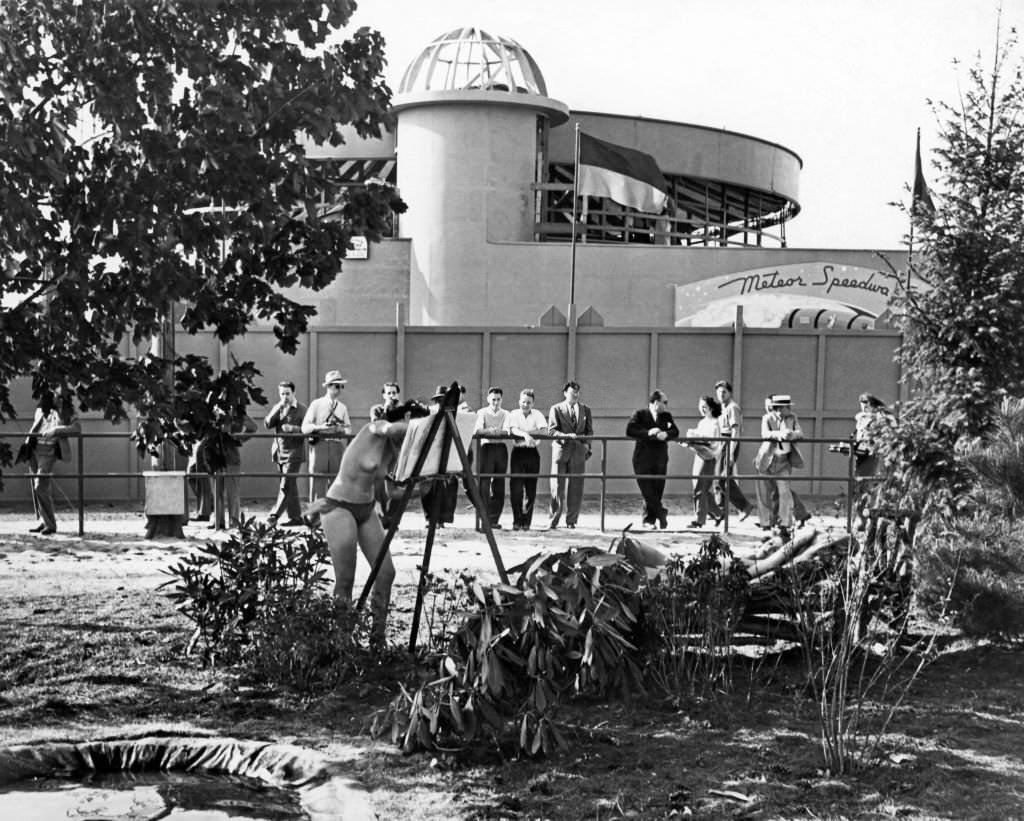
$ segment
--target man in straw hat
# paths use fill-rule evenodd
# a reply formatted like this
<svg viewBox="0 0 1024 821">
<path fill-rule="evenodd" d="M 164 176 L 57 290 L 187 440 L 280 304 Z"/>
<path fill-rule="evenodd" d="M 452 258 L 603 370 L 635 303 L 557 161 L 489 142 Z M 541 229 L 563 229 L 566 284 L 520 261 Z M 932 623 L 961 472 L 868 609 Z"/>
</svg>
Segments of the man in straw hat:
<svg viewBox="0 0 1024 821">
<path fill-rule="evenodd" d="M 351 423 L 346 405 L 340 401 L 340 395 L 347 381 L 336 368 L 327 372 L 324 379 L 325 395 L 314 400 L 310 404 L 303 419 L 301 429 L 309 444 L 309 468 L 312 475 L 310 501 L 324 496 L 328 485 L 338 473 L 345 448 L 346 436 L 352 432 Z"/>
<path fill-rule="evenodd" d="M 763 441 L 754 459 L 755 470 L 765 478 L 758 479 L 757 490 L 759 513 L 762 526 L 772 523 L 773 513 L 770 499 L 776 490 L 778 495 L 778 533 L 786 541 L 792 533 L 794 518 L 794 506 L 790 483 L 793 468 L 803 467 L 804 461 L 795 443 L 804 437 L 799 421 L 792 409 L 791 397 L 787 394 L 772 394 L 767 404 L 768 411 L 762 417 L 761 433 Z"/>
</svg>

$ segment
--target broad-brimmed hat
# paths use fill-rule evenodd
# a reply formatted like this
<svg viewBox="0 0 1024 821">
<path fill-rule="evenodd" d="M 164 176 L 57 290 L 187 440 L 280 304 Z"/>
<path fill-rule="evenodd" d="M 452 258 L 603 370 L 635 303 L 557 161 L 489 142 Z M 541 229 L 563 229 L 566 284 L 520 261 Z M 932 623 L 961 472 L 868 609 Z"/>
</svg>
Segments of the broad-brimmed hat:
<svg viewBox="0 0 1024 821">
<path fill-rule="evenodd" d="M 438 385 L 435 390 L 434 394 L 430 398 L 431 401 L 438 401 L 444 398 L 448 390 L 448 386 L 442 385 Z"/>
<path fill-rule="evenodd" d="M 772 406 L 778 407 L 791 406 L 792 403 L 791 396 L 787 394 L 771 394 L 771 402 Z"/>
<path fill-rule="evenodd" d="M 347 379 L 343 378 L 339 370 L 329 370 L 324 377 L 323 386 L 331 384 L 339 384 L 343 386 L 347 383 Z"/>
</svg>

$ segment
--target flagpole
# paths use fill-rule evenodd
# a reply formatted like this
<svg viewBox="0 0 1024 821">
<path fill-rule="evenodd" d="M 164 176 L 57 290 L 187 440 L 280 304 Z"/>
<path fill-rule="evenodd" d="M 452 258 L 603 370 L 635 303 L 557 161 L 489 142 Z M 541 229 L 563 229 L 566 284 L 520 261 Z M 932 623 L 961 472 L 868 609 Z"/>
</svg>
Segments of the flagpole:
<svg viewBox="0 0 1024 821">
<path fill-rule="evenodd" d="M 918 196 L 917 183 L 917 174 L 920 161 L 920 129 L 918 126 L 916 138 L 916 144 L 914 182 L 912 186 L 912 199 L 910 213 L 910 224 L 908 246 L 908 259 L 906 288 L 909 295 L 911 284 L 913 257 L 914 233 L 914 220 L 916 213 L 916 209 Z"/>
<path fill-rule="evenodd" d="M 576 248 L 576 239 L 578 212 L 578 190 L 580 147 L 580 126 L 578 121 L 575 125 L 573 186 L 572 197 L 571 245 L 570 281 L 568 314 L 567 321 L 570 327 L 574 325 L 576 320 L 575 301 Z"/>
</svg>

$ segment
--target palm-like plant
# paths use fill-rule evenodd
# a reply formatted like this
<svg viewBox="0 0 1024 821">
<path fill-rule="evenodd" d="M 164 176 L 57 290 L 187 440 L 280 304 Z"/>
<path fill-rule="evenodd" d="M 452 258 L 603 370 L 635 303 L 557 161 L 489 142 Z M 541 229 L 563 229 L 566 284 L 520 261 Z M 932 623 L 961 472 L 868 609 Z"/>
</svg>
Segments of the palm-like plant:
<svg viewBox="0 0 1024 821">
<path fill-rule="evenodd" d="M 1013 521 L 1024 508 L 1024 398 L 1004 397 L 995 418 L 992 430 L 985 436 L 974 440 L 965 448 L 963 459 L 977 480 L 983 499 L 994 505 L 1005 515 Z"/>
</svg>

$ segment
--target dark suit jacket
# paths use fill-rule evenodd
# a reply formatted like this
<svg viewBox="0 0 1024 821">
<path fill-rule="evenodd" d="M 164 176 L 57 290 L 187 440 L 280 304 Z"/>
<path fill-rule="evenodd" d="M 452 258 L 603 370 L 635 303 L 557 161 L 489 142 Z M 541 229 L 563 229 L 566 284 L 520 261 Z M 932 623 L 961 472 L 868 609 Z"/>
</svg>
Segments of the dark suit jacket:
<svg viewBox="0 0 1024 821">
<path fill-rule="evenodd" d="M 577 448 L 589 455 L 591 445 L 589 440 L 585 438 L 593 435 L 593 428 L 592 415 L 589 407 L 581 403 L 577 403 L 577 420 L 574 426 L 571 418 L 568 403 L 564 401 L 551 407 L 548 416 L 548 432 L 552 434 L 563 433 L 574 433 L 583 438 L 562 440 L 558 439 L 552 440 L 552 458 L 556 461 L 562 456 L 563 452 L 570 454 Z"/>
<path fill-rule="evenodd" d="M 636 440 L 633 456 L 634 460 L 645 460 L 652 457 L 664 458 L 667 454 L 667 442 L 678 438 L 680 432 L 672 417 L 667 411 L 660 413 L 656 422 L 649 408 L 645 407 L 635 411 L 627 423 L 626 435 Z M 662 441 L 649 435 L 649 430 L 656 427 L 668 433 L 668 440 Z"/>
<path fill-rule="evenodd" d="M 282 413 L 278 402 L 264 420 L 267 429 L 276 431 L 278 435 L 273 441 L 271 452 L 272 457 L 277 464 L 300 464 L 306 461 L 306 438 L 301 432 L 301 425 L 307 409 L 302 403 L 298 403 Z M 300 429 L 295 432 L 284 433 L 279 428 L 284 424 L 293 425 Z"/>
</svg>

